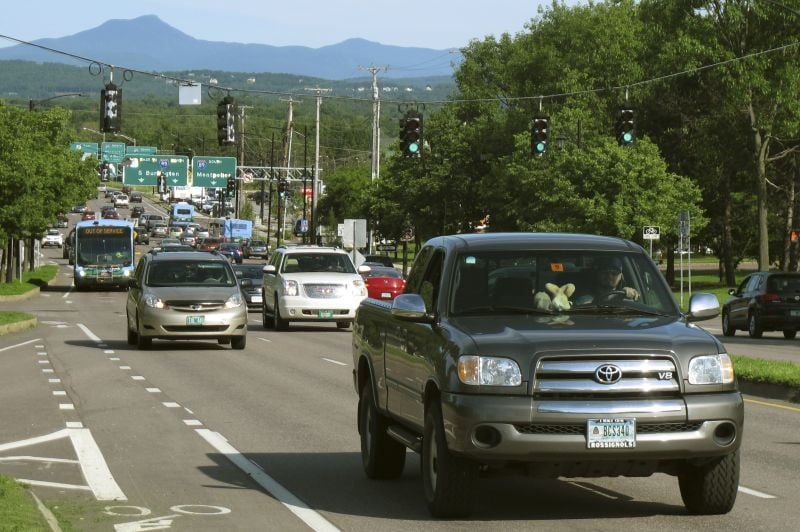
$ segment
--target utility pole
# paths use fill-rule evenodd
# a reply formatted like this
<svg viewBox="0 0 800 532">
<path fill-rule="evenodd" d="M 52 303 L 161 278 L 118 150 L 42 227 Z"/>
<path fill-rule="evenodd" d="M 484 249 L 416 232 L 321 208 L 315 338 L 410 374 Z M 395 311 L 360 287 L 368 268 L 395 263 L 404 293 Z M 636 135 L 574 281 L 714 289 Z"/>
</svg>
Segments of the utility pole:
<svg viewBox="0 0 800 532">
<path fill-rule="evenodd" d="M 246 106 L 242 105 L 237 107 L 240 111 L 239 118 L 240 118 L 239 139 L 239 162 L 240 166 L 245 166 L 244 155 L 244 144 L 245 116 L 246 109 L 250 109 L 254 106 Z M 235 183 L 234 196 L 234 215 L 238 220 L 239 214 L 239 209 L 240 189 L 243 185 L 243 181 L 239 180 Z M 233 177 L 236 181 L 236 176 Z"/>
<path fill-rule="evenodd" d="M 318 243 L 317 232 L 318 225 L 316 208 L 317 206 L 317 192 L 319 176 L 319 148 L 320 116 L 320 112 L 322 93 L 332 91 L 332 89 L 323 89 L 318 88 L 307 88 L 304 90 L 314 91 L 316 96 L 315 133 L 315 155 L 314 170 L 312 180 L 312 191 L 311 222 L 312 243 Z"/>
<path fill-rule="evenodd" d="M 380 106 L 379 91 L 377 81 L 377 73 L 381 70 L 388 70 L 388 67 L 381 68 L 371 65 L 369 68 L 359 67 L 359 70 L 365 70 L 370 72 L 372 76 L 373 106 L 372 129 L 371 156 L 371 179 L 373 182 L 379 178 L 380 166 Z M 369 253 L 373 252 L 373 225 L 371 222 L 370 226 Z"/>
</svg>

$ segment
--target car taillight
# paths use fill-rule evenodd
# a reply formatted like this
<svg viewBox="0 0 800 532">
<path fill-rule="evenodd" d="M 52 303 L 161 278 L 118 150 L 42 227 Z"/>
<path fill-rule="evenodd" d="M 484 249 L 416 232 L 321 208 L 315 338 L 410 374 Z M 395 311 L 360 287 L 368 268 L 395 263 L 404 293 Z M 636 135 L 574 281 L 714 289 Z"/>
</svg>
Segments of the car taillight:
<svg viewBox="0 0 800 532">
<path fill-rule="evenodd" d="M 780 301 L 781 299 L 779 294 L 773 293 L 766 293 L 761 295 L 760 294 L 759 298 L 762 303 L 775 302 Z"/>
</svg>

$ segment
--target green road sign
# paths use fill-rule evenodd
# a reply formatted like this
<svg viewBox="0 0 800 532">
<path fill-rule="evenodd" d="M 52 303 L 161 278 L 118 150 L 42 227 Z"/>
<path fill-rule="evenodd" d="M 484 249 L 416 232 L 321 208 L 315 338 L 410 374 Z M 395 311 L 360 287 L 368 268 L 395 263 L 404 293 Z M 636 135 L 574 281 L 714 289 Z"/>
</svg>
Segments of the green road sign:
<svg viewBox="0 0 800 532">
<path fill-rule="evenodd" d="M 90 156 L 97 157 L 99 147 L 98 143 L 86 142 L 74 142 L 70 144 L 70 149 L 83 152 L 82 160 L 84 160 Z"/>
<path fill-rule="evenodd" d="M 126 146 L 126 155 L 155 155 L 157 152 L 157 147 L 149 146 Z"/>
<path fill-rule="evenodd" d="M 187 156 L 169 155 L 162 156 L 130 156 L 130 164 L 124 166 L 123 183 L 133 185 L 146 185 L 153 186 L 157 185 L 159 175 L 163 174 L 166 179 L 166 187 L 186 186 L 188 179 L 188 160 Z"/>
<path fill-rule="evenodd" d="M 122 163 L 125 156 L 125 144 L 120 142 L 103 142 L 101 148 L 101 160 L 113 163 Z"/>
<path fill-rule="evenodd" d="M 218 188 L 226 188 L 229 179 L 234 179 L 236 171 L 236 157 L 202 156 L 194 156 L 192 160 L 192 166 L 193 186 L 197 187 Z"/>
</svg>

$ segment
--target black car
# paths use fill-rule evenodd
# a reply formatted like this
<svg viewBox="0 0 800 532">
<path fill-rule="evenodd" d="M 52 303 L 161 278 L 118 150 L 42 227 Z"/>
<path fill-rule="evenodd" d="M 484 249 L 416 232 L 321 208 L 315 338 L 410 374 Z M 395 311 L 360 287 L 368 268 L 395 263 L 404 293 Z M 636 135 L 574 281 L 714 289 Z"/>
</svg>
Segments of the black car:
<svg viewBox="0 0 800 532">
<path fill-rule="evenodd" d="M 245 297 L 248 309 L 253 309 L 260 310 L 262 303 L 262 288 L 263 274 L 262 265 L 258 264 L 234 264 L 233 268 L 241 287 L 242 293 Z"/>
<path fill-rule="evenodd" d="M 140 214 L 144 213 L 145 211 L 144 207 L 139 205 L 137 205 L 132 208 L 130 212 L 130 217 L 133 218 L 138 218 Z"/>
<path fill-rule="evenodd" d="M 747 330 L 751 338 L 760 338 L 765 331 L 781 330 L 786 339 L 794 339 L 800 325 L 800 273 L 774 272 L 754 272 L 744 279 L 738 288 L 729 290 L 730 297 L 724 304 L 722 310 L 722 327 L 724 336 L 733 336 L 737 330 Z"/>
<path fill-rule="evenodd" d="M 237 264 L 242 264 L 243 260 L 243 254 L 242 249 L 240 244 L 235 242 L 227 242 L 221 244 L 218 251 L 232 262 L 234 262 Z"/>
</svg>

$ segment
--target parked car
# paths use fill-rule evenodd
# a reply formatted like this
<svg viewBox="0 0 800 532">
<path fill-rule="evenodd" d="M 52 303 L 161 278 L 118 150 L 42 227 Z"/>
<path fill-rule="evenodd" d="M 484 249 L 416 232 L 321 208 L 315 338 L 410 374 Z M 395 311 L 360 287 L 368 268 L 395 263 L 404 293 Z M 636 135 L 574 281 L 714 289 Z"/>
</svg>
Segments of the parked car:
<svg viewBox="0 0 800 532">
<path fill-rule="evenodd" d="M 781 330 L 786 339 L 795 339 L 800 323 L 800 273 L 786 272 L 754 272 L 746 277 L 737 288 L 729 290 L 730 297 L 724 304 L 722 310 L 722 327 L 724 336 L 733 336 L 737 330 L 746 330 L 751 338 L 760 338 L 765 331 Z"/>
<path fill-rule="evenodd" d="M 253 309 L 260 310 L 262 303 L 262 286 L 263 274 L 262 265 L 256 264 L 235 264 L 233 269 L 239 281 L 242 291 L 247 303 L 248 309 Z"/>
<path fill-rule="evenodd" d="M 215 254 L 194 252 L 162 252 L 150 251 L 142 257 L 129 284 L 126 307 L 127 344 L 136 345 L 140 349 L 150 349 L 153 340 L 158 338 L 191 340 L 204 339 L 216 340 L 221 344 L 231 344 L 233 349 L 244 349 L 246 345 L 247 323 L 247 309 L 238 281 L 228 261 Z"/>
<path fill-rule="evenodd" d="M 268 257 L 268 247 L 266 242 L 261 240 L 252 240 L 242 247 L 244 255 L 245 258 L 257 257 L 264 258 Z"/>
<path fill-rule="evenodd" d="M 243 260 L 243 254 L 242 249 L 240 244 L 236 242 L 224 242 L 220 244 L 218 251 L 221 254 L 226 257 L 232 262 L 234 262 L 238 264 L 242 264 Z"/>
<path fill-rule="evenodd" d="M 335 322 L 337 328 L 348 328 L 355 317 L 355 311 L 359 304 L 367 295 L 366 286 L 358 271 L 367 271 L 366 267 L 357 271 L 346 251 L 337 248 L 314 246 L 282 246 L 275 250 L 268 264 L 264 266 L 262 320 L 264 327 L 272 327 L 277 330 L 286 330 L 291 322 Z"/>
<path fill-rule="evenodd" d="M 375 263 L 363 263 L 362 266 L 368 266 L 371 270 L 361 273 L 362 277 L 365 281 L 368 293 L 368 297 L 384 300 L 392 300 L 398 295 L 402 293 L 405 287 L 405 281 L 402 275 L 402 272 L 393 267 L 388 267 Z"/>
<path fill-rule="evenodd" d="M 42 240 L 42 247 L 56 246 L 60 248 L 63 246 L 63 238 L 60 232 L 56 229 L 48 229 Z"/>
</svg>

